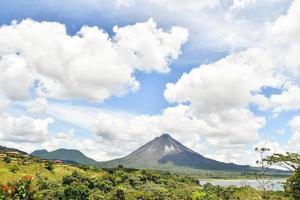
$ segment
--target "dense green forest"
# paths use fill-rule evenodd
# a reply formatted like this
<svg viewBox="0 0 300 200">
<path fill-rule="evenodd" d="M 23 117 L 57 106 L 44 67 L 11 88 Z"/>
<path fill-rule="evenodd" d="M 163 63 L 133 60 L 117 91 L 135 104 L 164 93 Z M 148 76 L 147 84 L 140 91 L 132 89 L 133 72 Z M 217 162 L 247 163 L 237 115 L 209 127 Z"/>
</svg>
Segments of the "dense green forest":
<svg viewBox="0 0 300 200">
<path fill-rule="evenodd" d="M 7 155 L 3 157 L 0 163 L 0 200 L 7 200 L 13 199 L 20 200 L 40 199 L 51 200 L 59 199 L 62 200 L 130 200 L 144 200 L 148 199 L 161 200 L 165 199 L 180 200 L 190 199 L 195 200 L 237 200 L 264 199 L 277 200 L 291 199 L 300 200 L 300 173 L 299 166 L 300 160 L 298 154 L 289 154 L 287 155 L 275 155 L 268 160 L 269 163 L 282 165 L 289 164 L 294 168 L 291 169 L 293 173 L 287 181 L 284 191 L 271 191 L 257 190 L 247 186 L 238 188 L 233 186 L 227 187 L 214 186 L 210 184 L 199 185 L 198 175 L 193 175 L 179 174 L 160 171 L 150 170 L 128 169 L 121 166 L 111 169 L 98 169 L 93 167 L 81 166 L 73 166 L 68 164 L 51 162 L 45 162 L 36 158 L 26 157 L 20 155 L 12 157 Z"/>
</svg>

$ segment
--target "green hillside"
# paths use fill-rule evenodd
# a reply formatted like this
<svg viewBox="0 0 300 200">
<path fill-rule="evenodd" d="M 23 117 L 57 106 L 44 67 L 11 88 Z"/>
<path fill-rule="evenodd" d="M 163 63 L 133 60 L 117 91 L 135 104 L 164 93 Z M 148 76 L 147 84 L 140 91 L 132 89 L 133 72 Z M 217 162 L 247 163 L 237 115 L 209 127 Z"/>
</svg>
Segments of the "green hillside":
<svg viewBox="0 0 300 200">
<path fill-rule="evenodd" d="M 37 150 L 31 153 L 31 155 L 35 156 L 42 159 L 55 160 L 60 160 L 67 161 L 71 162 L 71 161 L 75 162 L 79 164 L 88 165 L 95 165 L 97 162 L 94 160 L 86 156 L 81 152 L 77 150 L 69 149 L 57 149 L 57 150 L 49 152 L 46 150 Z"/>
<path fill-rule="evenodd" d="M 81 165 L 77 166 L 62 163 L 58 164 L 33 157 L 19 154 L 7 154 L 2 152 L 0 163 L 0 199 L 3 200 L 239 200 L 263 199 L 263 192 L 259 191 L 247 186 L 239 188 L 231 186 L 227 188 L 208 184 L 200 186 L 198 181 L 200 176 L 149 170 L 128 169 L 121 166 L 109 169 L 98 169 Z M 287 200 L 292 198 L 286 197 L 284 192 L 278 192 L 268 191 L 264 194 L 273 199 Z"/>
</svg>

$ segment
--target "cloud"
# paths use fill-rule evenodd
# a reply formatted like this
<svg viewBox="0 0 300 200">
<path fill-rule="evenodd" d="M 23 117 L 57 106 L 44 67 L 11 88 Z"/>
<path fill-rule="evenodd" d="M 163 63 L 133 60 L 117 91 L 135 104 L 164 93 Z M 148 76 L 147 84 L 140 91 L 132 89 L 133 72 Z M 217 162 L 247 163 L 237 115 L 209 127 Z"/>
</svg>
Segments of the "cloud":
<svg viewBox="0 0 300 200">
<path fill-rule="evenodd" d="M 178 11 L 183 10 L 196 12 L 209 8 L 213 8 L 217 7 L 220 3 L 220 1 L 218 0 L 188 0 L 184 1 L 178 0 L 148 0 L 148 2 L 155 4 L 159 6 L 163 6 L 172 11 Z M 134 1 L 135 0 L 116 0 L 118 6 L 130 6 Z"/>
<path fill-rule="evenodd" d="M 80 106 L 52 103 L 50 103 L 47 111 L 50 116 L 70 124 L 70 126 L 75 126 L 90 130 L 94 134 L 94 138 L 92 139 L 95 143 L 97 150 L 101 152 L 106 152 L 106 158 L 115 158 L 126 155 L 142 145 L 163 133 L 168 133 L 187 146 L 204 154 L 207 150 L 203 151 L 200 146 L 205 143 L 212 148 L 239 148 L 251 143 L 255 143 L 259 138 L 258 130 L 264 126 L 266 120 L 262 117 L 256 117 L 249 111 L 245 109 L 237 110 L 233 109 L 229 112 L 225 112 L 217 116 L 213 114 L 206 117 L 198 117 L 194 115 L 190 106 L 184 105 L 178 105 L 174 107 L 169 107 L 163 110 L 162 113 L 154 115 L 143 115 L 119 112 L 115 112 L 108 110 L 85 106 Z M 110 148 L 112 146 L 115 148 Z"/>
<path fill-rule="evenodd" d="M 300 56 L 300 42 L 299 38 L 295 37 L 293 33 L 300 31 L 300 27 L 297 23 L 297 14 L 296 10 L 300 5 L 298 1 L 295 1 L 286 15 L 281 17 L 272 24 L 265 26 L 265 37 L 262 43 L 255 47 L 247 49 L 238 53 L 234 53 L 214 63 L 200 66 L 185 74 L 175 83 L 170 83 L 166 85 L 166 89 L 164 95 L 169 102 L 190 102 L 192 107 L 198 115 L 221 111 L 225 109 L 246 107 L 251 103 L 257 104 L 262 109 L 272 108 L 275 111 L 281 111 L 280 107 L 291 107 L 296 110 L 299 107 L 298 102 L 291 99 L 298 95 L 298 85 L 296 77 L 299 77 L 300 64 L 299 59 L 293 59 Z M 283 92 L 278 95 L 273 95 L 269 98 L 262 94 L 262 90 L 268 87 L 280 89 L 287 88 L 287 92 Z M 283 25 L 286 20 L 293 28 L 286 31 L 281 32 L 278 30 L 284 29 Z"/>
<path fill-rule="evenodd" d="M 251 47 L 261 42 L 262 35 L 264 34 L 264 28 L 265 23 L 272 22 L 285 12 L 292 0 L 277 0 L 267 1 L 245 0 L 233 0 L 229 1 L 211 0 L 186 0 L 188 1 L 175 0 L 116 0 L 120 17 L 134 18 L 139 17 L 143 18 L 151 16 L 169 26 L 173 24 L 181 24 L 188 29 L 191 34 L 189 41 L 189 53 L 193 54 L 193 50 L 209 52 L 208 51 L 230 52 L 233 50 L 239 50 Z M 200 58 L 195 56 L 193 60 L 199 61 Z"/>
<path fill-rule="evenodd" d="M 168 133 L 191 148 L 196 149 L 198 144 L 206 142 L 208 144 L 212 147 L 218 148 L 239 147 L 243 146 L 252 142 L 256 142 L 258 138 L 258 132 L 257 130 L 263 127 L 265 122 L 263 118 L 257 118 L 250 112 L 246 110 L 234 110 L 224 113 L 224 116 L 217 116 L 215 115 L 207 116 L 207 119 L 197 117 L 193 115 L 189 106 L 179 105 L 178 106 L 165 109 L 161 115 L 120 116 L 116 115 L 99 113 L 94 127 L 93 132 L 103 140 L 110 143 L 114 146 L 118 147 L 125 152 L 129 152 L 142 145 L 155 137 L 160 135 L 163 133 Z M 131 148 L 121 146 L 125 143 Z"/>
<path fill-rule="evenodd" d="M 112 157 L 107 153 L 111 147 L 111 146 L 106 145 L 98 142 L 93 139 L 89 138 L 84 138 L 77 136 L 74 129 L 71 129 L 67 132 L 59 132 L 52 136 L 49 136 L 47 141 L 44 142 L 39 145 L 39 148 L 46 149 L 49 151 L 52 151 L 61 148 L 74 149 L 78 150 L 82 152 L 86 155 L 98 161 L 107 160 L 111 159 Z"/>
<path fill-rule="evenodd" d="M 0 118 L 0 137 L 2 141 L 19 142 L 25 142 L 36 143 L 44 141 L 47 139 L 48 131 L 48 126 L 49 124 L 54 122 L 55 121 L 51 118 L 41 119 L 34 119 L 30 117 L 26 116 L 14 117 L 8 114 L 3 114 Z"/>
<path fill-rule="evenodd" d="M 176 102 L 180 103 L 185 102 L 190 102 L 192 107 L 200 114 L 203 113 L 208 113 L 221 111 L 225 109 L 238 108 L 244 107 L 251 102 L 264 97 L 259 93 L 263 87 L 270 86 L 276 87 L 281 85 L 281 78 L 274 75 L 273 69 L 269 67 L 267 61 L 265 64 L 266 68 L 261 68 L 260 61 L 263 62 L 263 58 L 259 58 L 260 51 L 254 49 L 250 49 L 241 53 L 235 53 L 212 64 L 204 65 L 194 69 L 188 73 L 183 74 L 179 80 L 175 83 L 167 83 L 164 95 L 169 102 Z M 251 63 L 253 58 L 257 58 L 255 64 Z"/>
<path fill-rule="evenodd" d="M 278 113 L 282 112 L 283 111 L 287 111 L 300 109 L 300 90 L 299 86 L 295 85 L 288 85 L 288 88 L 284 89 L 282 93 L 277 95 L 275 94 L 271 96 L 270 100 L 274 108 L 273 112 Z"/>
<path fill-rule="evenodd" d="M 300 148 L 300 116 L 295 116 L 291 121 L 290 119 L 289 125 L 292 131 L 292 136 L 289 140 L 289 142 L 288 142 L 291 149 L 296 152 L 299 152 Z"/>
<path fill-rule="evenodd" d="M 6 99 L 1 99 L 0 97 L 0 114 L 2 111 L 6 111 L 5 110 L 9 104 L 10 102 Z"/>
<path fill-rule="evenodd" d="M 29 89 L 33 82 L 37 87 L 37 94 L 41 96 L 61 99 L 76 98 L 82 98 L 101 101 L 108 98 L 112 95 L 122 95 L 129 91 L 134 91 L 139 88 L 139 84 L 133 75 L 136 70 L 147 72 L 155 71 L 161 73 L 165 73 L 169 71 L 169 65 L 171 61 L 179 56 L 181 45 L 187 41 L 188 33 L 186 29 L 178 27 L 173 27 L 168 31 L 164 31 L 157 27 L 156 23 L 151 19 L 146 22 L 118 28 L 114 27 L 114 35 L 110 37 L 107 33 L 97 27 L 92 27 L 84 26 L 73 36 L 67 34 L 66 27 L 62 24 L 55 22 L 38 22 L 29 19 L 18 22 L 13 22 L 9 25 L 3 25 L 0 29 L 0 69 L 5 72 L 0 74 L 0 81 L 6 81 L 5 88 L 0 88 L 4 96 L 13 99 L 22 100 L 28 97 Z"/>
<path fill-rule="evenodd" d="M 124 61 L 122 62 L 130 61 L 132 66 L 142 71 L 148 72 L 153 71 L 157 71 L 163 73 L 170 71 L 169 66 L 168 66 L 171 60 L 177 59 L 181 51 L 180 52 L 181 45 L 187 41 L 188 34 L 187 30 L 176 26 L 171 28 L 170 32 L 165 32 L 161 29 L 158 29 L 156 23 L 151 19 L 146 23 L 138 23 L 134 25 L 119 28 L 116 25 L 113 29 L 115 33 L 115 40 L 119 50 L 123 56 Z"/>
<path fill-rule="evenodd" d="M 94 124 L 96 119 L 99 112 L 109 112 L 95 107 L 82 106 L 69 104 L 65 103 L 66 104 L 56 103 L 49 103 L 48 106 L 47 110 L 47 114 L 52 117 L 61 121 L 63 121 L 78 127 L 86 129 L 91 129 Z"/>
<path fill-rule="evenodd" d="M 31 101 L 26 103 L 27 108 L 29 112 L 36 114 L 45 114 L 47 110 L 48 106 L 48 103 L 46 98 L 38 98 L 34 101 Z"/>
<path fill-rule="evenodd" d="M 161 113 L 154 115 L 139 115 L 114 112 L 104 109 L 66 104 L 49 104 L 46 111 L 48 115 L 79 127 L 92 130 L 95 136 L 90 138 L 81 138 L 76 135 L 74 130 L 58 133 L 45 140 L 38 137 L 34 141 L 43 140 L 42 146 L 51 149 L 62 147 L 73 147 L 102 160 L 123 156 L 153 138 L 165 132 L 169 133 L 184 144 L 200 153 L 224 161 L 230 161 L 238 163 L 252 163 L 247 158 L 255 156 L 252 148 L 257 145 L 269 146 L 280 151 L 281 143 L 263 140 L 259 131 L 266 125 L 266 119 L 253 113 L 250 108 L 254 103 L 260 110 L 278 113 L 283 111 L 299 109 L 298 95 L 299 96 L 299 29 L 299 1 L 294 1 L 287 13 L 262 27 L 264 21 L 257 24 L 250 19 L 240 18 L 241 10 L 256 8 L 259 2 L 246 0 L 233 2 L 225 8 L 220 5 L 212 6 L 207 9 L 193 6 L 196 1 L 189 1 L 186 7 L 180 7 L 180 2 L 172 1 L 168 7 L 162 8 L 164 16 L 172 13 L 171 18 L 181 24 L 186 24 L 192 34 L 199 39 L 200 43 L 194 37 L 193 43 L 204 48 L 216 45 L 228 45 L 235 49 L 243 48 L 239 52 L 234 51 L 221 60 L 200 66 L 183 75 L 177 82 L 167 84 L 164 96 L 173 106 L 164 109 Z M 85 98 L 91 100 L 104 100 L 113 95 L 121 95 L 138 89 L 139 84 L 134 75 L 135 71 L 166 73 L 170 70 L 170 63 L 180 55 L 182 44 L 187 40 L 188 34 L 185 28 L 171 27 L 168 31 L 158 28 L 153 20 L 123 27 L 114 27 L 112 37 L 97 27 L 83 27 L 73 36 L 67 34 L 64 25 L 52 22 L 36 22 L 29 19 L 18 23 L 0 27 L 0 67 L 5 73 L 0 75 L 0 80 L 8 80 L 9 87 L 0 87 L 1 95 L 10 99 L 19 100 L 28 98 L 28 89 L 34 85 L 38 86 L 38 98 Z M 293 133 L 290 143 L 297 147 L 297 122 L 290 122 Z M 280 89 L 281 94 L 265 95 L 264 89 L 270 88 Z M 24 76 L 9 72 L 10 66 L 17 66 Z M 149 3 L 162 7 L 160 2 L 153 0 Z M 15 80 L 20 80 L 20 85 L 13 85 Z M 18 89 L 26 91 L 18 94 Z M 9 141 L 17 141 L 9 137 Z"/>
<path fill-rule="evenodd" d="M 258 142 L 261 137 L 259 133 L 260 129 L 265 126 L 265 118 L 254 115 L 249 107 L 252 105 L 258 105 L 259 109 L 265 111 L 270 110 L 277 113 L 287 110 L 294 110 L 299 109 L 298 95 L 299 89 L 298 81 L 300 65 L 299 60 L 293 58 L 299 57 L 300 40 L 296 36 L 298 32 L 299 23 L 297 25 L 298 13 L 295 11 L 299 8 L 300 3 L 295 1 L 292 5 L 287 14 L 281 17 L 273 23 L 266 25 L 261 44 L 256 44 L 252 47 L 239 52 L 234 52 L 222 59 L 210 64 L 202 65 L 193 69 L 189 73 L 184 73 L 176 83 L 168 83 L 164 94 L 165 98 L 171 103 L 176 103 L 180 104 L 185 103 L 189 106 L 192 117 L 202 119 L 211 129 L 216 131 L 211 133 L 215 137 L 204 136 L 211 147 L 217 147 L 213 153 L 216 155 L 223 155 L 217 159 L 238 162 L 241 158 L 245 164 L 247 162 L 242 159 L 245 153 L 250 155 L 249 145 L 251 144 L 250 137 L 253 145 Z M 263 90 L 269 87 L 283 91 L 279 94 L 275 94 L 268 96 L 264 94 Z M 265 142 L 263 145 L 271 146 L 274 150 L 283 152 L 279 147 L 280 143 Z M 279 31 L 284 29 L 286 23 L 290 24 L 286 28 L 287 31 Z M 235 146 L 235 138 L 237 142 Z"/>
<path fill-rule="evenodd" d="M 250 6 L 256 3 L 256 0 L 233 0 L 233 4 L 231 5 L 229 9 L 232 10 L 237 10 L 242 9 L 246 7 Z"/>
<path fill-rule="evenodd" d="M 5 96 L 10 99 L 15 100 L 20 100 L 25 99 L 29 97 L 28 91 L 32 83 L 33 77 L 33 75 L 27 67 L 27 64 L 25 60 L 21 57 L 16 55 L 6 54 L 1 54 L 1 49 L 0 51 L 0 72 L 1 70 L 0 79 L 0 97 L 2 93 L 2 95 Z M 4 46 L 1 48 L 5 48 Z M 3 37 L 2 40 L 4 39 Z"/>
</svg>

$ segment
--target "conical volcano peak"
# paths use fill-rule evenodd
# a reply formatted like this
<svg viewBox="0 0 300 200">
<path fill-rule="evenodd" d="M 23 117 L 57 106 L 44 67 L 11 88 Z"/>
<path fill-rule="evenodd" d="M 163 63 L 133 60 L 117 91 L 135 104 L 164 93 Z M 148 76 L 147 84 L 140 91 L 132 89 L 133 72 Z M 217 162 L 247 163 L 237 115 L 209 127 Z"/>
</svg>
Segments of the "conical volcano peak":
<svg viewBox="0 0 300 200">
<path fill-rule="evenodd" d="M 175 139 L 171 137 L 168 133 L 164 133 L 158 137 L 156 137 L 152 140 L 125 157 L 111 161 L 106 162 L 107 166 L 112 166 L 114 167 L 120 165 L 136 168 L 164 168 L 163 165 L 166 164 L 173 167 L 185 167 L 197 169 L 224 170 L 240 170 L 242 171 L 248 169 L 248 166 L 241 166 L 229 163 L 220 162 L 207 158 L 183 145 Z"/>
<path fill-rule="evenodd" d="M 168 133 L 164 133 L 158 138 L 166 139 L 171 138 L 172 140 L 172 138 Z"/>
<path fill-rule="evenodd" d="M 175 149 L 182 148 L 180 144 L 173 138 L 169 135 L 169 134 L 165 133 L 155 139 L 154 141 L 153 139 L 152 145 L 153 145 L 157 146 L 155 147 L 156 149 L 158 144 L 162 149 L 164 148 L 168 148 L 170 147 L 171 149 L 173 145 Z"/>
</svg>

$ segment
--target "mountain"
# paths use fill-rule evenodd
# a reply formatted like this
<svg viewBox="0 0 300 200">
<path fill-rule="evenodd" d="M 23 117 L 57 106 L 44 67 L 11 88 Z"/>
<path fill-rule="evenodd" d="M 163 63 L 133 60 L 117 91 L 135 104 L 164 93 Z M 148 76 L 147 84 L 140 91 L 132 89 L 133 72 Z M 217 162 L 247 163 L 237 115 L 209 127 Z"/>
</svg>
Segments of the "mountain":
<svg viewBox="0 0 300 200">
<path fill-rule="evenodd" d="M 0 146 L 0 153 L 1 151 L 4 152 L 18 152 L 20 154 L 27 155 L 27 153 L 23 151 L 17 149 L 5 147 L 4 146 Z"/>
<path fill-rule="evenodd" d="M 226 163 L 207 158 L 203 156 L 198 153 L 193 151 L 180 143 L 167 134 L 164 134 L 159 137 L 157 137 L 130 154 L 122 158 L 117 159 L 109 161 L 99 163 L 99 166 L 104 167 L 115 167 L 119 165 L 122 165 L 126 167 L 141 168 L 149 168 L 162 169 L 167 167 L 172 168 L 172 167 L 211 170 L 238 171 L 248 171 L 252 168 L 247 165 L 239 165 L 231 163 Z"/>
<path fill-rule="evenodd" d="M 57 149 L 57 150 L 49 152 L 46 150 L 36 150 L 30 154 L 34 156 L 43 159 L 56 160 L 60 160 L 65 161 L 68 163 L 76 163 L 86 165 L 96 165 L 97 163 L 98 162 L 86 156 L 81 152 L 77 150 L 69 149 Z"/>
</svg>

